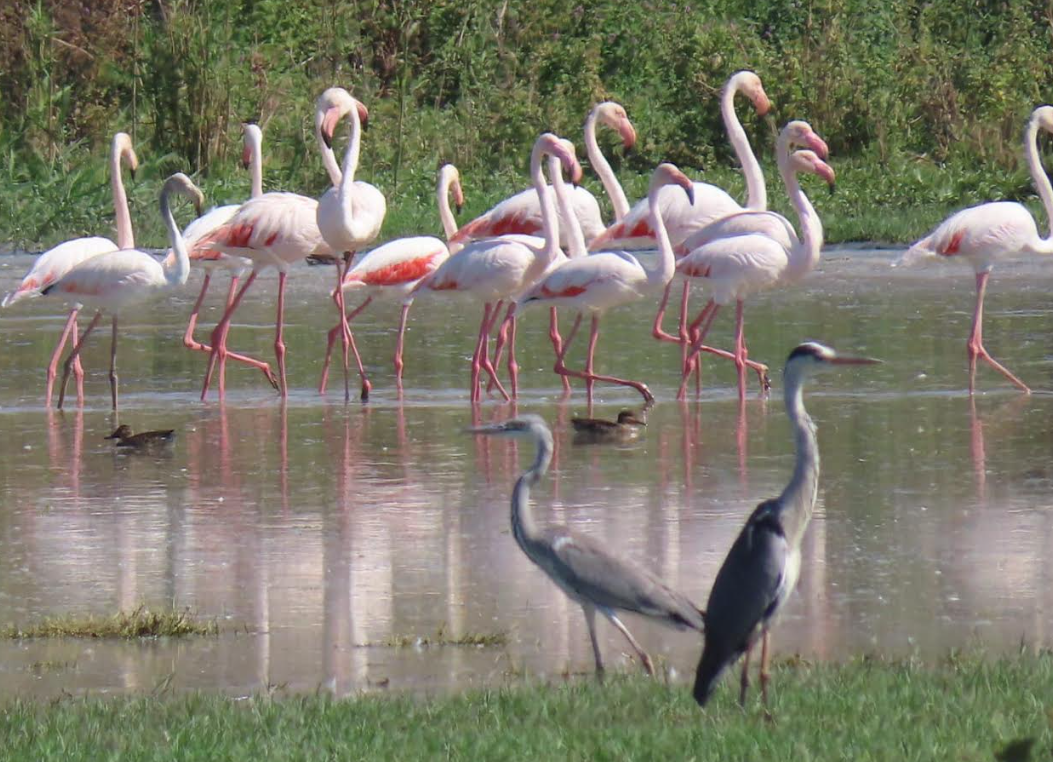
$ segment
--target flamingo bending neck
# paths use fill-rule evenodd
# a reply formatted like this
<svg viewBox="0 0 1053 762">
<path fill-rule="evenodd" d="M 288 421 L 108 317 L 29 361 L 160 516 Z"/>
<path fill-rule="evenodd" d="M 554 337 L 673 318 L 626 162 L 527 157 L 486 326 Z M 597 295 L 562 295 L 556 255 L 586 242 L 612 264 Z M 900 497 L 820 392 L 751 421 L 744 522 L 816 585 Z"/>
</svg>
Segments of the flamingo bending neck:
<svg viewBox="0 0 1053 762">
<path fill-rule="evenodd" d="M 747 187 L 747 209 L 761 211 L 767 208 L 766 186 L 763 173 L 743 127 L 736 114 L 734 104 L 735 95 L 740 92 L 748 94 L 754 102 L 756 110 L 762 115 L 770 108 L 770 103 L 760 85 L 760 79 L 751 71 L 740 71 L 733 75 L 728 81 L 721 95 L 721 113 L 727 134 L 742 168 Z"/>
</svg>

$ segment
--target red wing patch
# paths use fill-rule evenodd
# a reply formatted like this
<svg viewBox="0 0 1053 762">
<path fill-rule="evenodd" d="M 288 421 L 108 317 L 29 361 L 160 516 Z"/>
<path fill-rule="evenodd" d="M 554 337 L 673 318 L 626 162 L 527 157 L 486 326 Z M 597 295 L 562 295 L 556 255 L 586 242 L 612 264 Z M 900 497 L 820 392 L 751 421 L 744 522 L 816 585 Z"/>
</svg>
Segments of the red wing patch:
<svg viewBox="0 0 1053 762">
<path fill-rule="evenodd" d="M 639 220 L 626 237 L 631 238 L 653 238 L 654 234 L 647 220 Z"/>
<path fill-rule="evenodd" d="M 265 241 L 264 245 L 268 247 L 274 244 L 277 239 L 279 235 L 278 231 L 273 232 Z"/>
<path fill-rule="evenodd" d="M 102 291 L 98 288 L 84 288 L 77 281 L 73 281 L 60 285 L 57 289 L 60 293 L 64 293 L 76 295 L 95 296 L 99 296 Z"/>
<path fill-rule="evenodd" d="M 431 254 L 406 261 L 394 263 L 371 272 L 360 274 L 353 274 L 348 278 L 349 282 L 360 282 L 372 286 L 391 286 L 405 284 L 418 280 L 428 274 L 431 269 L 431 262 L 435 255 Z M 439 290 L 443 289 L 440 285 Z"/>
<path fill-rule="evenodd" d="M 940 253 L 944 256 L 951 256 L 959 253 L 961 243 L 965 235 L 965 230 L 960 230 L 955 232 L 946 246 Z"/>
<path fill-rule="evenodd" d="M 30 278 L 21 284 L 17 290 L 18 293 L 33 291 L 45 287 L 54 280 L 54 276 L 49 274 L 41 284 L 34 278 Z"/>
<path fill-rule="evenodd" d="M 711 268 L 709 265 L 695 266 L 688 265 L 686 266 L 678 267 L 679 272 L 684 275 L 690 277 L 695 277 L 704 278 L 710 276 Z"/>
<path fill-rule="evenodd" d="M 507 216 L 498 219 L 491 227 L 490 235 L 495 236 L 510 234 L 523 234 L 530 235 L 536 233 L 541 227 L 536 221 L 524 219 L 517 216 Z"/>
<path fill-rule="evenodd" d="M 585 286 L 569 286 L 560 291 L 553 291 L 546 284 L 542 287 L 540 295 L 545 298 L 569 298 L 579 295 L 587 290 Z"/>
<path fill-rule="evenodd" d="M 253 233 L 253 226 L 246 224 L 238 224 L 231 226 L 224 231 L 226 234 L 221 236 L 226 246 L 234 248 L 248 248 L 251 237 Z"/>
</svg>

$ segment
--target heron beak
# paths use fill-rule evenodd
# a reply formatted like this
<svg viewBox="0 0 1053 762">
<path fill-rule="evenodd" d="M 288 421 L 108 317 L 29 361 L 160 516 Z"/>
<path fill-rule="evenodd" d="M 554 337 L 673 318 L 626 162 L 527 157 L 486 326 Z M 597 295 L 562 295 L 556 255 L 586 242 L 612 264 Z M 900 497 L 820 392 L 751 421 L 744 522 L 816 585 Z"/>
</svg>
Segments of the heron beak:
<svg viewBox="0 0 1053 762">
<path fill-rule="evenodd" d="M 848 357 L 838 356 L 828 360 L 829 363 L 837 365 L 865 365 L 882 364 L 883 361 L 875 358 L 859 357 Z"/>
<path fill-rule="evenodd" d="M 486 435 L 491 434 L 496 434 L 509 433 L 511 430 L 506 422 L 470 427 L 464 429 L 465 433 Z"/>
</svg>

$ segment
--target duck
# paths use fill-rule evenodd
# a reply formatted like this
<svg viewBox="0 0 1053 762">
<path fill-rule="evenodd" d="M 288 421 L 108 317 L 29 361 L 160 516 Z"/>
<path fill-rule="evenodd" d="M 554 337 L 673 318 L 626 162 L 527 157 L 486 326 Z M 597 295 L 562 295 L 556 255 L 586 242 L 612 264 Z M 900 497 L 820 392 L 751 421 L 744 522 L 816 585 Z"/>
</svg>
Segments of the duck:
<svg viewBox="0 0 1053 762">
<path fill-rule="evenodd" d="M 571 422 L 575 431 L 574 444 L 629 442 L 636 438 L 647 424 L 642 412 L 638 417 L 634 411 L 626 409 L 619 413 L 616 421 L 592 418 L 572 418 Z"/>
<path fill-rule="evenodd" d="M 120 448 L 129 448 L 144 449 L 164 446 L 171 443 L 174 438 L 174 430 L 158 430 L 142 432 L 134 435 L 129 425 L 121 425 L 105 439 L 117 440 L 116 446 Z"/>
</svg>

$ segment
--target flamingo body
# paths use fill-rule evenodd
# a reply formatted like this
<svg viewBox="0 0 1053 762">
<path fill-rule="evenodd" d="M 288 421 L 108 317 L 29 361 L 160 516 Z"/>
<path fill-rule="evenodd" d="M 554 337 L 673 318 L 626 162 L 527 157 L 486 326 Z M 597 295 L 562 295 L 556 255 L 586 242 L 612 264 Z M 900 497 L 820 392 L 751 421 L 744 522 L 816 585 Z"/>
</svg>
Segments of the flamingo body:
<svg viewBox="0 0 1053 762">
<path fill-rule="evenodd" d="M 931 234 L 912 245 L 900 261 L 905 265 L 923 259 L 942 257 L 968 261 L 978 273 L 990 271 L 999 259 L 1015 254 L 1029 254 L 1048 253 L 1048 245 L 1044 247 L 1032 215 L 1024 206 L 1015 202 L 994 202 L 982 204 L 959 211 L 940 224 Z"/>
<path fill-rule="evenodd" d="M 512 234 L 522 234 L 531 235 L 541 233 L 542 227 L 541 207 L 536 190 L 531 188 L 520 192 L 498 204 L 489 211 L 461 227 L 451 239 L 451 243 L 462 242 Z M 580 186 L 574 188 L 571 194 L 571 204 L 587 242 L 592 240 L 604 230 L 599 204 L 594 195 Z M 568 224 L 561 209 L 557 209 L 561 246 L 569 246 Z"/>
<path fill-rule="evenodd" d="M 539 266 L 538 251 L 528 242 L 540 240 L 525 236 L 481 240 L 473 242 L 439 266 L 432 277 L 425 282 L 424 289 L 434 291 L 459 292 L 479 301 L 490 302 L 509 298 L 520 292 L 541 274 L 542 270 Z"/>
<path fill-rule="evenodd" d="M 83 237 L 61 243 L 38 256 L 31 268 L 23 278 L 18 287 L 7 294 L 0 303 L 0 307 L 8 307 L 24 300 L 40 296 L 43 290 L 60 279 L 72 269 L 85 260 L 105 252 L 115 251 L 117 247 L 113 241 L 102 237 Z"/>
<path fill-rule="evenodd" d="M 317 204 L 317 224 L 322 236 L 335 252 L 356 251 L 372 242 L 378 236 L 386 211 L 386 200 L 383 194 L 374 186 L 366 182 L 355 180 L 347 192 L 351 195 L 354 212 L 354 218 L 350 223 L 343 217 L 341 193 L 339 188 L 334 187 L 325 192 Z"/>
<path fill-rule="evenodd" d="M 556 307 L 567 306 L 592 313 L 602 313 L 609 309 L 637 300 L 650 291 L 661 288 L 665 284 L 648 284 L 647 272 L 635 257 L 625 252 L 600 252 L 584 258 L 569 259 L 557 267 L 546 277 L 526 292 L 521 298 L 522 302 L 544 301 Z"/>
<path fill-rule="evenodd" d="M 449 258 L 449 250 L 444 242 L 432 236 L 416 236 L 391 241 L 367 253 L 352 266 L 343 280 L 343 290 L 366 290 L 379 295 L 406 296 L 420 280 L 434 271 Z"/>
<path fill-rule="evenodd" d="M 165 269 L 159 261 L 143 250 L 127 249 L 102 253 L 81 263 L 52 285 L 43 290 L 44 294 L 66 296 L 69 300 L 113 313 L 119 313 L 123 308 L 144 302 L 157 291 L 186 283 L 186 273 L 172 283 L 168 278 Z"/>
<path fill-rule="evenodd" d="M 700 247 L 677 263 L 677 273 L 688 277 L 705 278 L 713 303 L 720 305 L 726 305 L 746 297 L 751 294 L 774 286 L 779 282 L 789 263 L 787 251 L 780 243 L 762 234 L 748 234 L 714 240 Z"/>
<path fill-rule="evenodd" d="M 289 192 L 270 192 L 244 203 L 225 224 L 203 238 L 199 243 L 217 249 L 227 255 L 244 257 L 253 261 L 256 270 L 272 266 L 285 273 L 289 266 L 310 256 L 331 257 L 334 251 L 323 238 L 316 221 L 318 203 L 315 199 Z"/>
</svg>

